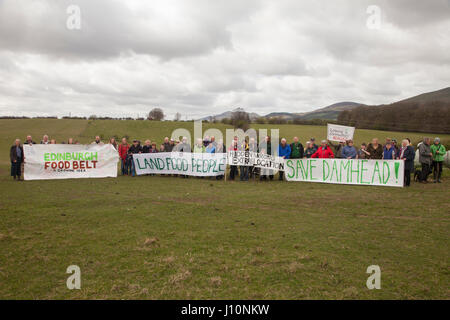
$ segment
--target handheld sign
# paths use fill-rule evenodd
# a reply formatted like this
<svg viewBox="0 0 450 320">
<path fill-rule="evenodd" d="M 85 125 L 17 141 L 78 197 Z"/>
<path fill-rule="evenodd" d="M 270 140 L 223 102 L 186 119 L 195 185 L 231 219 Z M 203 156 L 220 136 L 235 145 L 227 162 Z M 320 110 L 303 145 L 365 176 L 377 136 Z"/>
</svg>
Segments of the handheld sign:
<svg viewBox="0 0 450 320">
<path fill-rule="evenodd" d="M 354 139 L 353 138 L 353 137 L 355 129 L 354 127 L 344 126 L 331 124 L 327 124 L 327 139 L 331 141 L 345 142 L 345 141 Z"/>
</svg>

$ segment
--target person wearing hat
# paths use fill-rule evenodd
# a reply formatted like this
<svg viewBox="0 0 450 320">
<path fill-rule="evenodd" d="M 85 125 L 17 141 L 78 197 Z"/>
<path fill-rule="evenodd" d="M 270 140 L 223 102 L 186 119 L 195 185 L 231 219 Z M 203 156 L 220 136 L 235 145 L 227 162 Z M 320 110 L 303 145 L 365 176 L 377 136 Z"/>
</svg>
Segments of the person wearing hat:
<svg viewBox="0 0 450 320">
<path fill-rule="evenodd" d="M 133 154 L 137 154 L 142 153 L 142 148 L 138 140 L 135 139 L 129 149 L 128 152 L 129 159 L 131 167 L 131 173 L 133 177 L 136 175 L 135 167 L 133 159 Z"/>
<path fill-rule="evenodd" d="M 319 149 L 318 145 L 315 144 L 315 139 L 313 136 L 310 140 L 312 146 L 317 152 L 318 147 Z"/>
<path fill-rule="evenodd" d="M 318 149 L 311 157 L 312 158 L 334 158 L 334 154 L 330 147 L 328 145 L 326 140 L 322 140 L 321 145 Z"/>
<path fill-rule="evenodd" d="M 441 174 L 442 176 L 443 163 L 446 152 L 446 150 L 445 146 L 440 143 L 440 138 L 436 137 L 434 140 L 434 144 L 430 147 L 432 155 L 432 159 L 433 173 L 434 183 L 441 183 Z"/>
</svg>

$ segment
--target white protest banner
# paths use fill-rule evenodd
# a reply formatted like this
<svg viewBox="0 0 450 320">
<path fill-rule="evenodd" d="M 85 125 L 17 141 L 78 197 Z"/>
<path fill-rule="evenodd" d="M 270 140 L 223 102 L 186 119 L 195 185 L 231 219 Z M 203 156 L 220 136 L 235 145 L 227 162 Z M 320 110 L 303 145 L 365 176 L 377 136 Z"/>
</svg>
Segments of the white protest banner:
<svg viewBox="0 0 450 320">
<path fill-rule="evenodd" d="M 284 171 L 285 161 L 285 159 L 281 157 L 268 154 L 258 153 L 256 155 L 255 163 L 255 167 L 265 169 L 272 169 L 282 171 Z"/>
<path fill-rule="evenodd" d="M 238 166 L 253 166 L 255 162 L 256 153 L 255 152 L 245 151 L 229 151 L 228 153 L 227 162 L 229 165 Z"/>
<path fill-rule="evenodd" d="M 165 153 L 157 153 L 135 154 L 133 155 L 133 159 L 137 175 L 150 174 L 176 174 L 194 176 L 213 176 L 224 175 L 227 161 L 227 157 L 225 153 L 209 154 L 211 153 L 191 153 L 167 152 Z"/>
<path fill-rule="evenodd" d="M 34 145 L 27 145 L 24 146 L 24 155 L 25 159 L 24 170 L 24 180 L 31 180 L 52 179 L 85 178 L 117 177 L 117 165 L 119 158 L 118 153 L 113 146 L 108 144 L 102 145 L 66 145 L 62 144 Z"/>
<path fill-rule="evenodd" d="M 327 124 L 327 139 L 331 141 L 333 141 L 344 142 L 348 140 L 352 140 L 354 135 L 355 129 L 354 127 L 342 126 L 341 125 Z"/>
<path fill-rule="evenodd" d="M 285 176 L 287 181 L 299 181 L 362 185 L 380 186 L 403 187 L 404 171 L 404 162 L 401 160 L 387 160 L 345 159 L 311 159 L 287 159 L 285 163 Z"/>
</svg>

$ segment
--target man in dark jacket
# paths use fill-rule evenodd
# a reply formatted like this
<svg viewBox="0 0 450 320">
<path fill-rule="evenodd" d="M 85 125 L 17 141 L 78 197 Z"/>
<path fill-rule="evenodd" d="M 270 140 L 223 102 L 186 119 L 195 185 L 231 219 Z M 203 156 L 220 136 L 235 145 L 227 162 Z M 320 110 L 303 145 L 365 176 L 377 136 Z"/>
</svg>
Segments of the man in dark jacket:
<svg viewBox="0 0 450 320">
<path fill-rule="evenodd" d="M 405 161 L 404 162 L 404 185 L 407 187 L 411 186 L 410 185 L 410 178 L 411 174 L 414 170 L 414 163 L 415 153 L 414 148 L 410 145 L 408 140 L 404 139 L 402 142 L 402 147 L 398 150 L 397 159 Z"/>
<path fill-rule="evenodd" d="M 172 152 L 173 146 L 173 140 L 169 141 L 169 138 L 167 137 L 164 138 L 164 144 L 163 142 L 164 148 L 164 152 Z M 172 141 L 172 145 L 171 143 Z"/>
<path fill-rule="evenodd" d="M 10 151 L 11 169 L 11 176 L 13 176 L 15 181 L 17 179 L 19 182 L 21 179 L 21 167 L 24 157 L 24 153 L 23 148 L 20 143 L 20 139 L 16 139 L 15 144 L 11 147 Z"/>
<path fill-rule="evenodd" d="M 136 140 L 133 140 L 133 143 L 128 150 L 128 154 L 130 159 L 131 171 L 133 178 L 136 174 L 135 167 L 133 157 L 132 155 L 142 153 L 142 148 L 138 140 L 134 139 Z"/>
<path fill-rule="evenodd" d="M 424 138 L 423 143 L 420 144 L 419 149 L 419 162 L 421 163 L 422 167 L 421 182 L 423 183 L 427 183 L 427 178 L 429 174 L 431 169 L 432 159 L 432 154 L 430 146 L 431 140 L 430 138 Z"/>
<path fill-rule="evenodd" d="M 26 138 L 25 142 L 24 140 L 24 146 L 25 144 L 32 145 L 36 143 L 32 140 L 32 136 L 30 135 L 29 134 Z"/>
</svg>

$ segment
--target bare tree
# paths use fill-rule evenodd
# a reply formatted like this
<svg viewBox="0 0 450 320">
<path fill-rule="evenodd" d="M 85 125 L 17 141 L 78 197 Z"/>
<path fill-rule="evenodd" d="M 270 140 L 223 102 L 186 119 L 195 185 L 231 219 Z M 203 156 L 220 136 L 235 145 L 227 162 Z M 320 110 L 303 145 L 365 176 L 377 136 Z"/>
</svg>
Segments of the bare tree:
<svg viewBox="0 0 450 320">
<path fill-rule="evenodd" d="M 175 114 L 174 121 L 180 121 L 182 117 L 181 113 L 178 112 Z"/>
<path fill-rule="evenodd" d="M 154 120 L 159 121 L 163 120 L 165 116 L 162 109 L 158 108 L 153 108 L 149 113 L 147 119 L 150 120 Z"/>
</svg>

